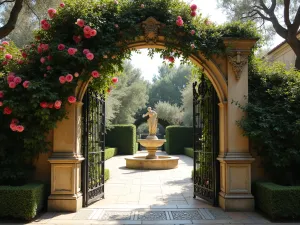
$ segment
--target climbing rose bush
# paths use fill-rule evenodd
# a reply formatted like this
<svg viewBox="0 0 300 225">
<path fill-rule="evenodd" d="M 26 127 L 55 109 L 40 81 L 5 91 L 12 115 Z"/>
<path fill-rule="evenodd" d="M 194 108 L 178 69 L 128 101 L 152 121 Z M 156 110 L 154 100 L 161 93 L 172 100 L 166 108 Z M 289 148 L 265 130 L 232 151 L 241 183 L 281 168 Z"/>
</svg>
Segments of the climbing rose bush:
<svg viewBox="0 0 300 225">
<path fill-rule="evenodd" d="M 115 74 L 122 69 L 122 60 L 130 57 L 128 43 L 144 33 L 140 23 L 151 16 L 162 23 L 160 34 L 166 37 L 166 50 L 151 50 L 150 55 L 156 52 L 160 52 L 162 57 L 172 65 L 180 55 L 185 62 L 191 54 L 196 54 L 199 50 L 207 58 L 214 54 L 220 54 L 226 51 L 221 38 L 229 36 L 244 38 L 257 37 L 252 24 L 243 24 L 229 25 L 217 27 L 213 24 L 205 25 L 206 18 L 196 15 L 197 6 L 186 4 L 178 0 L 137 0 L 133 1 L 125 0 L 120 2 L 107 0 L 100 1 L 82 0 L 67 0 L 56 8 L 47 9 L 48 16 L 41 20 L 41 29 L 35 32 L 35 41 L 21 49 L 17 49 L 12 42 L 4 41 L 0 44 L 0 142 L 0 161 L 12 157 L 11 164 L 5 166 L 12 168 L 12 165 L 20 165 L 24 162 L 29 162 L 41 152 L 48 151 L 51 147 L 45 137 L 55 126 L 58 121 L 67 117 L 66 110 L 78 101 L 75 91 L 78 82 L 92 81 L 90 87 L 100 92 L 109 93 L 118 80 Z"/>
</svg>

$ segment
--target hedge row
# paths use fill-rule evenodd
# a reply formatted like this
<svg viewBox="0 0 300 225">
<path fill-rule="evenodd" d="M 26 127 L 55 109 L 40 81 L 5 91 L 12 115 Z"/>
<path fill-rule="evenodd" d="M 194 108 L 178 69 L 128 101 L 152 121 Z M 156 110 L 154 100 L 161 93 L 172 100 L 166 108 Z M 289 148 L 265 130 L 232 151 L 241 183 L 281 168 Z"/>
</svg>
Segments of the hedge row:
<svg viewBox="0 0 300 225">
<path fill-rule="evenodd" d="M 110 173 L 109 169 L 105 169 L 104 174 L 104 180 L 107 181 L 110 177 Z"/>
<path fill-rule="evenodd" d="M 137 152 L 136 151 L 136 129 L 135 125 L 113 125 L 109 127 L 108 126 L 106 137 L 106 145 L 112 147 L 114 147 L 118 149 L 118 154 L 121 155 L 132 155 Z"/>
<path fill-rule="evenodd" d="M 273 219 L 300 219 L 300 186 L 283 186 L 279 185 L 269 182 L 257 182 L 254 186 L 254 192 L 256 207 L 264 212 Z"/>
<path fill-rule="evenodd" d="M 36 216 L 38 212 L 42 209 L 44 201 L 44 188 L 45 190 L 44 184 L 39 184 L 28 184 L 21 186 L 0 186 L 0 217 L 10 217 L 23 219 L 30 220 Z"/>
<path fill-rule="evenodd" d="M 117 155 L 118 151 L 117 153 L 117 148 L 113 148 L 107 147 L 105 150 L 105 160 L 106 160 L 113 157 L 113 156 Z"/>
<path fill-rule="evenodd" d="M 175 126 L 168 126 L 166 129 L 166 139 L 167 141 L 165 145 L 165 151 L 169 154 L 184 154 L 184 148 L 187 147 L 193 146 L 193 127 Z"/>
<path fill-rule="evenodd" d="M 193 148 L 184 148 L 184 155 L 188 156 L 192 158 L 194 158 L 194 152 Z"/>
</svg>

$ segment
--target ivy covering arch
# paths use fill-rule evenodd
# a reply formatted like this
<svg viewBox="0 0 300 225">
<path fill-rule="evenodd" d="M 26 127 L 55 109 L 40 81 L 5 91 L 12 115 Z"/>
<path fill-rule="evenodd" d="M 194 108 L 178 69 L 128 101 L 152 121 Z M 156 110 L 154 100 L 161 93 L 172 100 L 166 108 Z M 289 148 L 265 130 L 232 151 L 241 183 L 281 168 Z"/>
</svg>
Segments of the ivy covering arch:
<svg viewBox="0 0 300 225">
<path fill-rule="evenodd" d="M 13 179 L 20 179 L 25 173 L 19 173 L 23 164 L 31 161 L 33 157 L 44 151 L 48 151 L 50 146 L 45 137 L 48 132 L 55 127 L 56 122 L 67 117 L 65 105 L 76 103 L 75 89 L 79 81 L 87 81 L 92 77 L 94 78 L 91 83 L 92 88 L 102 91 L 109 92 L 117 80 L 115 74 L 122 69 L 122 61 L 130 56 L 131 51 L 128 47 L 129 43 L 142 34 L 141 23 L 151 16 L 161 22 L 160 33 L 165 37 L 166 49 L 150 50 L 150 56 L 155 52 L 160 52 L 162 60 L 167 60 L 171 65 L 180 55 L 185 62 L 191 54 L 201 51 L 207 59 L 212 55 L 220 55 L 226 52 L 222 37 L 245 38 L 254 38 L 258 36 L 254 27 L 251 23 L 242 24 L 237 22 L 220 26 L 211 23 L 208 19 L 196 14 L 197 5 L 189 5 L 179 0 L 123 0 L 119 2 L 110 0 L 95 1 L 87 0 L 67 0 L 58 7 L 58 9 L 48 9 L 48 18 L 41 20 L 41 28 L 35 32 L 35 41 L 29 44 L 22 49 L 17 49 L 12 42 L 3 41 L 0 47 L 1 78 L 0 87 L 0 147 L 0 157 L 7 159 L 5 163 L 1 160 L 1 167 L 6 169 L 6 173 L 1 174 L 0 179 L 5 180 L 9 183 Z M 11 169 L 15 172 L 11 178 Z"/>
</svg>

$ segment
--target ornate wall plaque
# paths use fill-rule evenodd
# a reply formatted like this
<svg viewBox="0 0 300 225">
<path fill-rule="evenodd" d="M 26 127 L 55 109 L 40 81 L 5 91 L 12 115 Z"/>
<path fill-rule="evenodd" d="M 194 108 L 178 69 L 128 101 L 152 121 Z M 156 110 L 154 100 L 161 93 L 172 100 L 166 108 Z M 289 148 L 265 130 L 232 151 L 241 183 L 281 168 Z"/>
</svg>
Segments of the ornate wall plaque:
<svg viewBox="0 0 300 225">
<path fill-rule="evenodd" d="M 159 30 L 161 26 L 161 23 L 154 18 L 153 17 L 149 17 L 149 18 L 142 22 L 142 27 L 144 31 L 145 41 L 148 43 L 152 44 L 156 43 L 158 36 Z"/>
<path fill-rule="evenodd" d="M 229 62 L 231 63 L 233 70 L 235 74 L 237 80 L 239 80 L 241 76 L 242 71 L 244 67 L 248 61 L 248 56 L 246 55 L 241 55 L 241 52 L 237 52 L 237 54 L 235 55 L 228 55 Z"/>
</svg>

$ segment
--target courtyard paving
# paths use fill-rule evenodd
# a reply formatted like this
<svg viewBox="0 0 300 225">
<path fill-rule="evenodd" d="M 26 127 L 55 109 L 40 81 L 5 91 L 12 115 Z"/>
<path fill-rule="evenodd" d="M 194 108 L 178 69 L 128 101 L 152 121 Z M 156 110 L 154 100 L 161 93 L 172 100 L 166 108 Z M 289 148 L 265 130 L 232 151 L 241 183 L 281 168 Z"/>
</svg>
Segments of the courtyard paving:
<svg viewBox="0 0 300 225">
<path fill-rule="evenodd" d="M 211 206 L 201 199 L 193 199 L 193 184 L 191 178 L 191 172 L 193 168 L 193 160 L 189 157 L 180 155 L 179 165 L 177 169 L 169 170 L 150 171 L 144 170 L 132 170 L 125 168 L 125 156 L 117 156 L 106 161 L 106 168 L 110 168 L 110 179 L 105 186 L 105 199 L 99 201 L 75 213 L 60 213 L 48 212 L 43 214 L 30 224 L 100 224 L 185 224 L 199 224 L 203 225 L 208 224 L 233 224 L 237 225 L 242 224 L 274 224 L 256 212 L 225 212 L 219 208 Z M 143 152 L 138 155 L 144 155 L 147 153 Z M 286 223 L 290 225 L 299 223 Z"/>
</svg>

